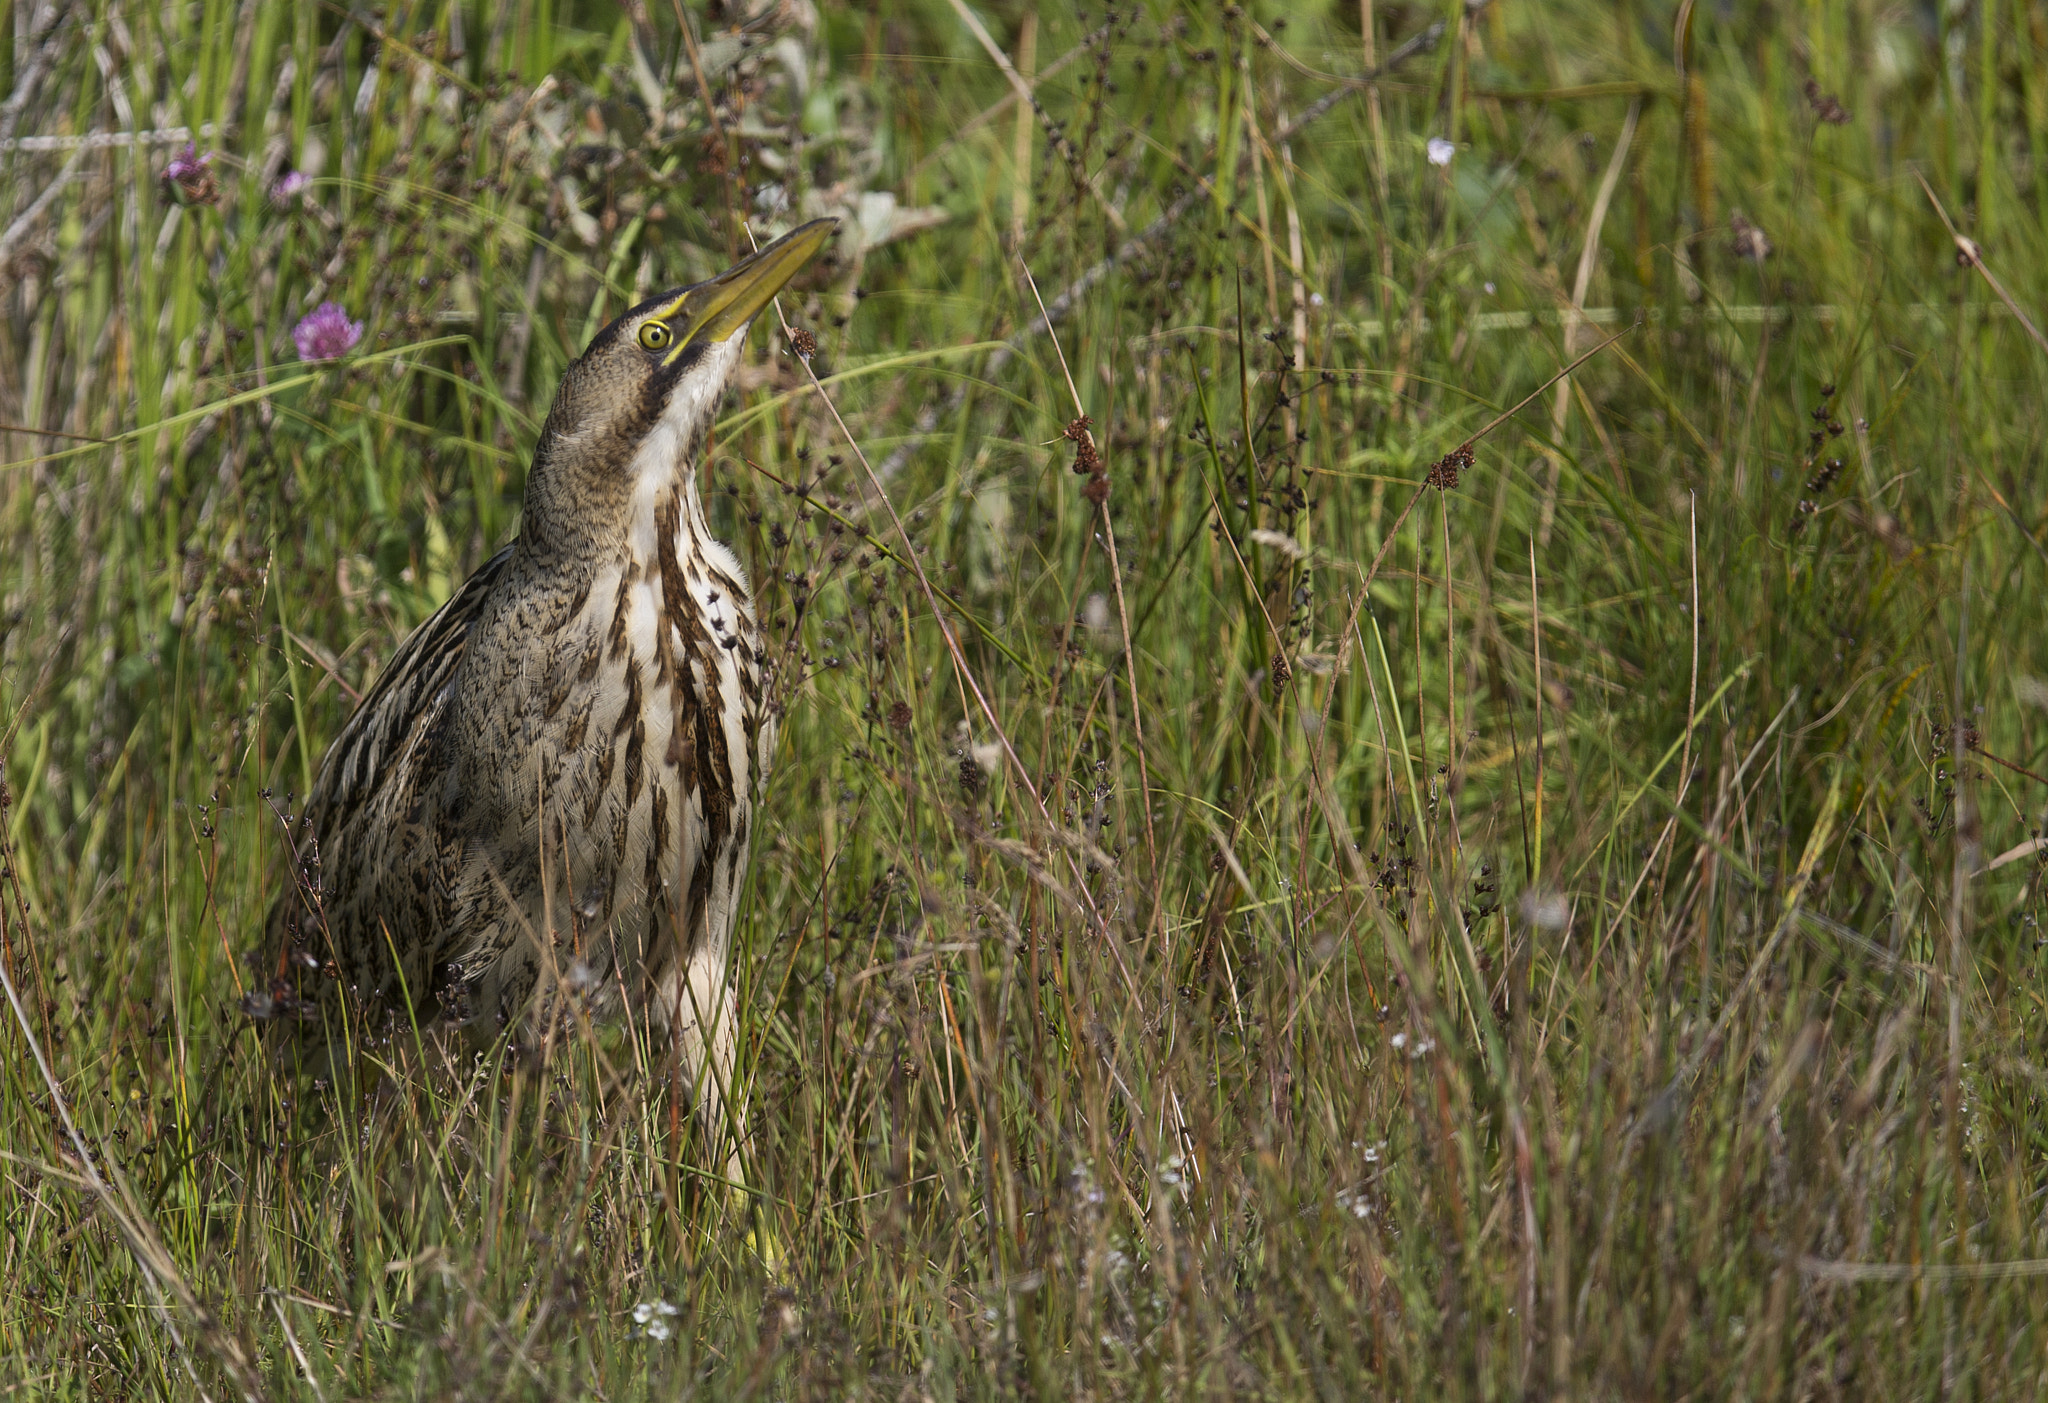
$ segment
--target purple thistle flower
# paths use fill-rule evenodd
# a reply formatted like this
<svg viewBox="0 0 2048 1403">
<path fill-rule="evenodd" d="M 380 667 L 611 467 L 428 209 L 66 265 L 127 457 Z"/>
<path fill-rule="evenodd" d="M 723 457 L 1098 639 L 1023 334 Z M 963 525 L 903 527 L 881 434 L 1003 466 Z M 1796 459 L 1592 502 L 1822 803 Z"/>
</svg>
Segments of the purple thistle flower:
<svg viewBox="0 0 2048 1403">
<path fill-rule="evenodd" d="M 304 361 L 334 360 L 351 350 L 360 340 L 363 332 L 363 323 L 349 319 L 342 305 L 328 300 L 321 304 L 294 327 L 292 335 L 300 357 Z"/>
<path fill-rule="evenodd" d="M 219 190 L 210 168 L 213 152 L 199 153 L 194 143 L 188 142 L 183 151 L 171 159 L 163 173 L 163 182 L 174 199 L 185 205 L 215 204 L 219 199 Z"/>
<path fill-rule="evenodd" d="M 181 184 L 198 180 L 206 174 L 205 168 L 212 162 L 213 152 L 197 153 L 195 143 L 188 142 L 182 153 L 172 158 L 164 173 L 167 178 Z"/>
<path fill-rule="evenodd" d="M 311 177 L 300 170 L 286 170 L 274 184 L 270 193 L 273 200 L 279 203 L 287 202 L 311 185 Z"/>
</svg>

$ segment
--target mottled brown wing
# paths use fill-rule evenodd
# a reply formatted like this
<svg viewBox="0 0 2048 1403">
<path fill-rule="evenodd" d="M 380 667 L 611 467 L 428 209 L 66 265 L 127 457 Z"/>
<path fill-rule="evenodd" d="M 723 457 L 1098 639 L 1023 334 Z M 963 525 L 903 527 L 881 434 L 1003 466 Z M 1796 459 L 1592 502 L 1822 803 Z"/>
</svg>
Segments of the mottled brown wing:
<svg viewBox="0 0 2048 1403">
<path fill-rule="evenodd" d="M 511 558 L 509 546 L 487 561 L 449 600 L 403 642 L 329 749 L 303 811 L 289 883 L 276 899 L 265 928 L 266 975 L 274 984 L 251 1001 L 251 1011 L 317 1017 L 324 996 L 338 981 L 365 1010 L 423 1002 L 431 980 L 438 873 L 460 855 L 443 852 L 445 838 L 424 800 L 439 771 L 433 742 L 475 622 Z"/>
</svg>

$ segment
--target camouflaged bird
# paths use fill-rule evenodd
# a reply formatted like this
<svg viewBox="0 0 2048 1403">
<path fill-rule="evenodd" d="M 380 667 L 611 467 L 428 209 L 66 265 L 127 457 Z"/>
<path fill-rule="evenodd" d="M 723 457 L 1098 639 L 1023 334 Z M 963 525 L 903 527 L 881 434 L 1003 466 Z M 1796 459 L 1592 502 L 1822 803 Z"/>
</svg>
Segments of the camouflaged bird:
<svg viewBox="0 0 2048 1403">
<path fill-rule="evenodd" d="M 758 790 L 776 733 L 763 699 L 764 648 L 742 564 L 707 528 L 696 479 L 697 454 L 756 314 L 826 243 L 835 220 L 805 225 L 711 281 L 645 301 L 605 328 L 565 374 L 532 459 L 520 533 L 403 643 L 325 756 L 299 831 L 297 881 L 273 905 L 266 938 L 273 987 L 249 1001 L 251 1013 L 279 1015 L 335 1053 L 344 1010 L 373 1033 L 415 1020 L 494 1036 L 556 990 L 572 990 L 595 1015 L 624 1009 L 675 1038 L 708 1131 L 719 1125 L 737 1025 L 724 971 Z"/>
</svg>

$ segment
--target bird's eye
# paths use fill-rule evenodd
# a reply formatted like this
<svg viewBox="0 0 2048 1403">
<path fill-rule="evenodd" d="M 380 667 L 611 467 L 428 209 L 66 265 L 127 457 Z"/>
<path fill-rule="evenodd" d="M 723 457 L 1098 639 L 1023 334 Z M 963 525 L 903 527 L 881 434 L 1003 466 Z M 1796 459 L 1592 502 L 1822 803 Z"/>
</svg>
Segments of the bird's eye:
<svg viewBox="0 0 2048 1403">
<path fill-rule="evenodd" d="M 651 352 L 657 352 L 667 349 L 673 342 L 673 333 L 665 323 L 658 321 L 650 321 L 642 326 L 638 333 L 638 341 L 642 348 Z"/>
</svg>

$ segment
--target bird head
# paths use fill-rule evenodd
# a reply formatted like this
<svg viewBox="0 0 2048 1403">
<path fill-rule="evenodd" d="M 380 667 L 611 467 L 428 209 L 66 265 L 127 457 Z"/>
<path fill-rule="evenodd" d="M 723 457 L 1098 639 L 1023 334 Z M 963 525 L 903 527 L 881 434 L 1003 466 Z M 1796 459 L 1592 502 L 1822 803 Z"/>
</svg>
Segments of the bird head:
<svg viewBox="0 0 2048 1403">
<path fill-rule="evenodd" d="M 706 282 L 665 292 L 632 308 L 601 330 L 564 375 L 540 438 L 528 478 L 521 540 L 530 551 L 566 546 L 581 557 L 608 537 L 620 541 L 632 530 L 633 503 L 666 497 L 691 466 L 739 357 L 751 321 L 789 281 L 823 249 L 838 221 L 823 218 L 803 225 Z"/>
</svg>

